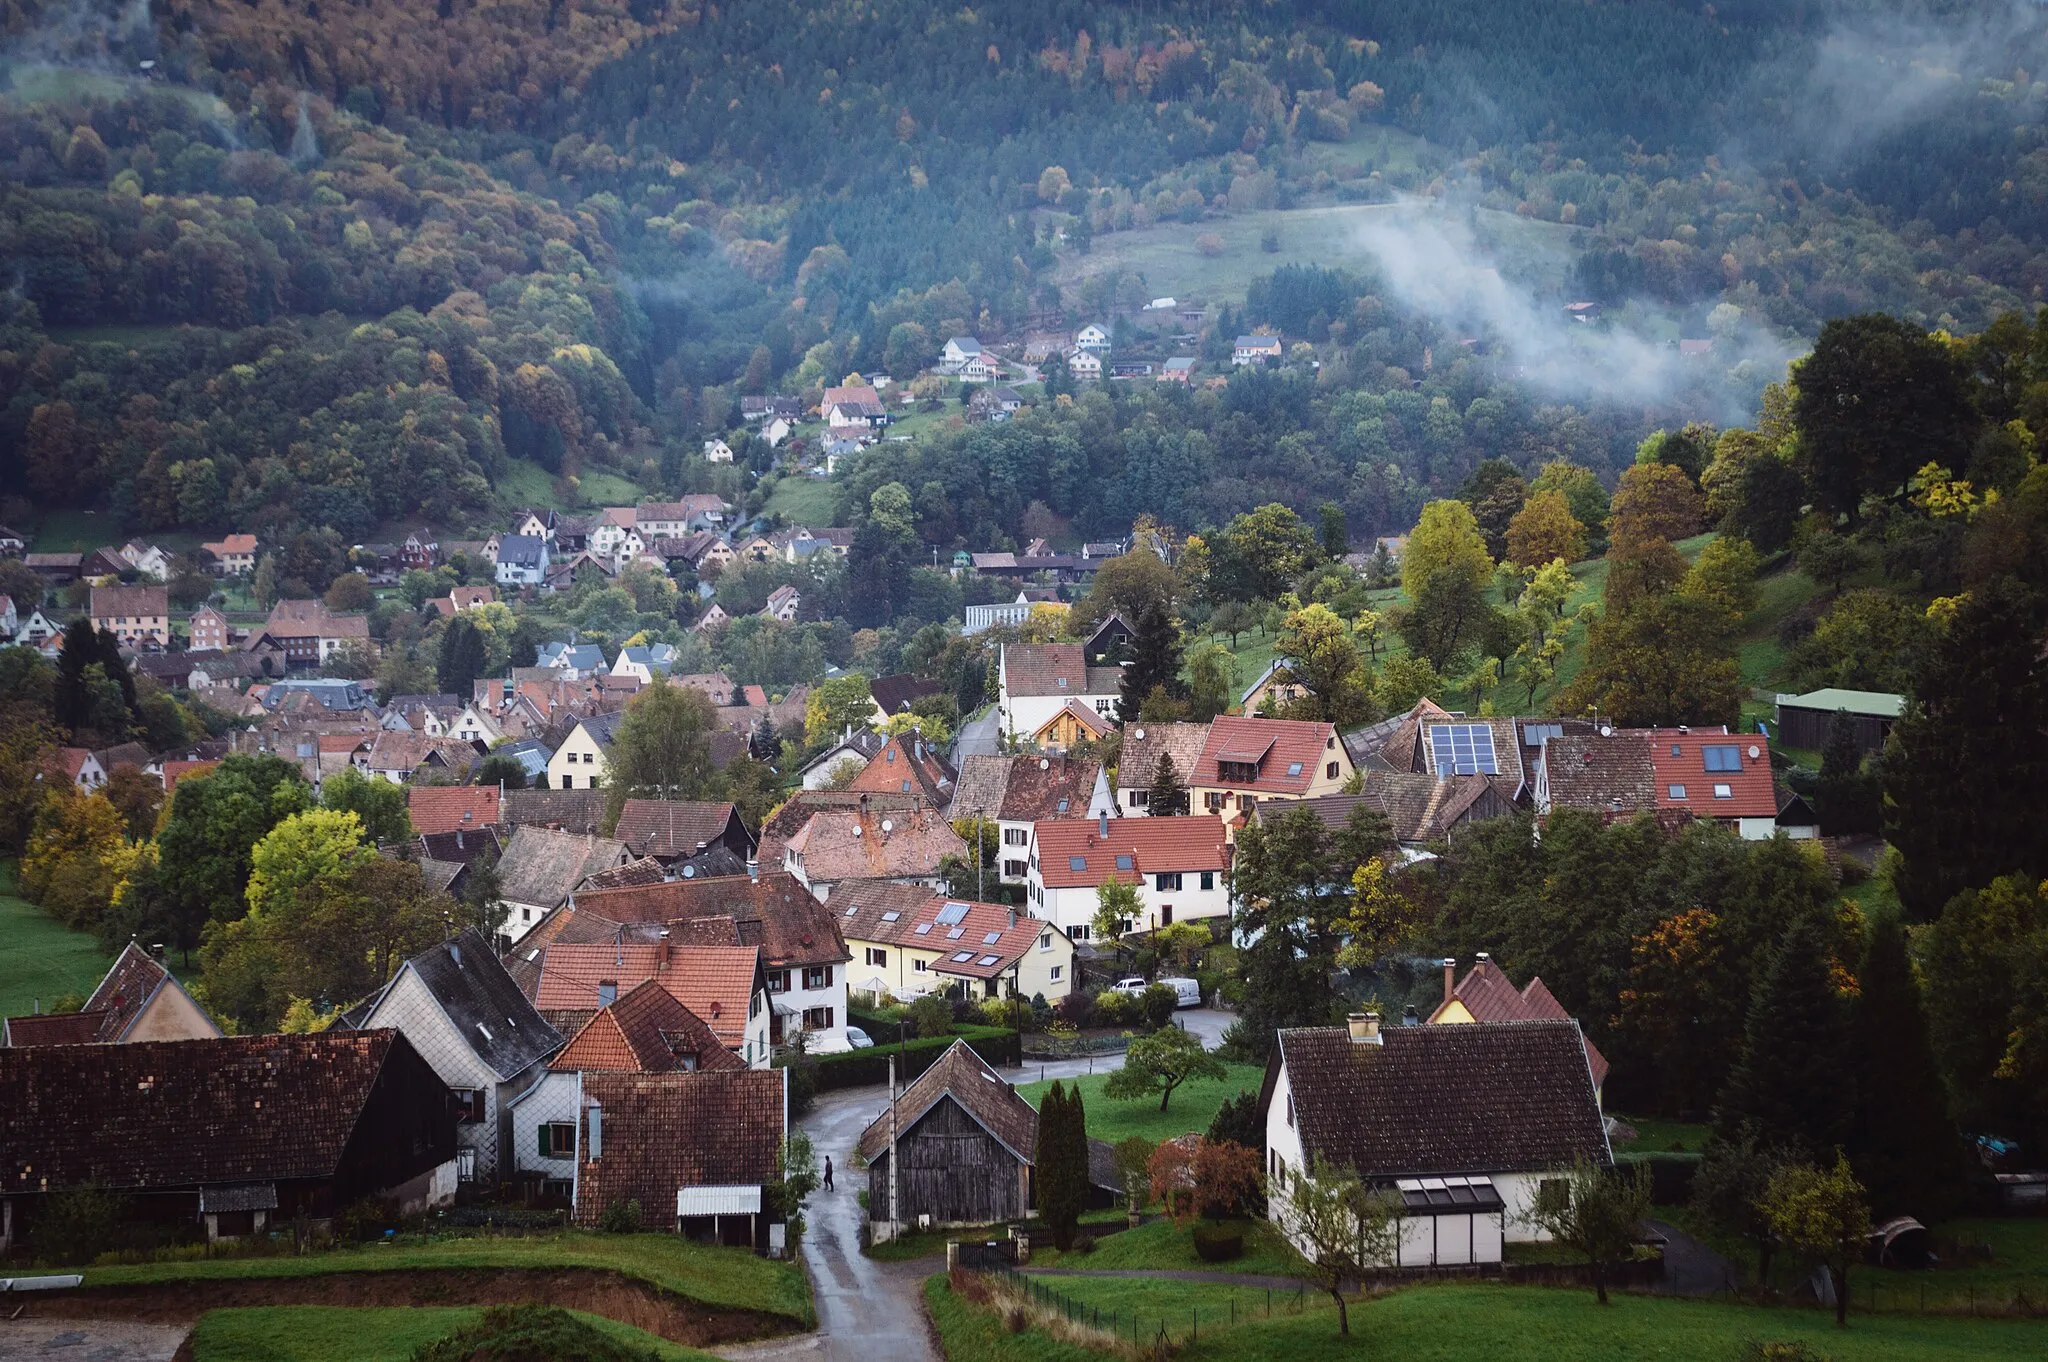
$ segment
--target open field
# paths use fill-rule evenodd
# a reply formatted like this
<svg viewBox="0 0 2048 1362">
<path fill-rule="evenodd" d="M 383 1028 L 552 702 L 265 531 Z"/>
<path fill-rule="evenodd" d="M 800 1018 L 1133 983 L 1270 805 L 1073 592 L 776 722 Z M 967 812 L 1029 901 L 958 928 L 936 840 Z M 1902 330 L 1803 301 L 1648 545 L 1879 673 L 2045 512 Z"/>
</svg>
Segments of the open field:
<svg viewBox="0 0 2048 1362">
<path fill-rule="evenodd" d="M 87 994 L 97 985 L 110 963 L 93 937 L 69 930 L 29 902 L 14 896 L 16 868 L 12 862 L 0 862 L 0 1013 L 0 1017 L 29 1014 L 38 1004 L 47 1012 L 55 999 L 71 993 Z"/>
<path fill-rule="evenodd" d="M 1192 1080 L 1174 1091 L 1167 1112 L 1160 1112 L 1157 1097 L 1121 1102 L 1107 1097 L 1102 1090 L 1109 1077 L 1105 1073 L 1069 1080 L 1069 1086 L 1078 1086 L 1083 1094 L 1088 1136 L 1114 1143 L 1134 1135 L 1156 1141 L 1192 1131 L 1205 1131 L 1223 1102 L 1246 1090 L 1257 1092 L 1263 1079 L 1263 1071 L 1255 1065 L 1231 1064 L 1223 1080 Z M 1050 1086 L 1049 1081 L 1018 1086 L 1018 1093 L 1036 1105 Z"/>
<path fill-rule="evenodd" d="M 1379 222 L 1465 224 L 1465 214 L 1441 207 L 1406 202 L 1375 204 L 1338 204 L 1252 211 L 1193 223 L 1171 222 L 1094 237 L 1088 254 L 1062 253 L 1053 278 L 1065 290 L 1116 269 L 1143 276 L 1149 295 L 1202 298 L 1212 306 L 1241 303 L 1251 280 L 1286 264 L 1303 264 L 1370 272 L 1378 268 L 1377 257 L 1362 244 L 1360 229 Z M 1570 242 L 1577 229 L 1482 209 L 1476 215 L 1478 241 L 1505 274 L 1561 281 L 1571 262 Z M 1207 254 L 1195 243 L 1205 237 L 1216 237 L 1221 247 Z M 1269 231 L 1277 237 L 1278 251 L 1266 252 L 1261 242 Z"/>
<path fill-rule="evenodd" d="M 193 1362 L 405 1362 L 421 1347 L 471 1325 L 483 1312 L 477 1307 L 374 1308 L 282 1306 L 216 1309 L 201 1317 L 188 1342 Z M 614 1320 L 578 1311 L 578 1318 L 620 1341 L 651 1352 L 668 1362 L 706 1362 L 711 1355 L 673 1344 Z"/>
<path fill-rule="evenodd" d="M 1614 1153 L 1623 1157 L 1667 1152 L 1702 1153 L 1712 1128 L 1705 1124 L 1653 1118 L 1616 1116 L 1636 1130 L 1637 1136 L 1633 1141 L 1614 1141 Z"/>
<path fill-rule="evenodd" d="M 832 481 L 798 473 L 779 478 L 763 509 L 764 514 L 781 514 L 787 523 L 818 527 L 831 526 L 836 505 L 837 487 Z"/>
<path fill-rule="evenodd" d="M 1747 1341 L 1804 1342 L 1832 1362 L 1946 1362 L 2035 1358 L 2048 1349 L 2048 1321 L 1853 1314 L 1844 1331 L 1821 1311 L 1618 1294 L 1602 1309 L 1590 1291 L 1464 1283 L 1414 1286 L 1350 1306 L 1351 1338 L 1339 1337 L 1335 1308 L 1326 1296 L 1269 1297 L 1266 1290 L 1156 1279 L 1056 1278 L 1045 1283 L 1088 1310 L 1128 1331 L 1134 1312 L 1142 1339 L 1152 1342 L 1163 1325 L 1181 1357 L 1232 1362 L 1306 1362 L 1366 1356 L 1410 1362 L 1487 1362 L 1500 1358 L 1544 1358 L 1552 1362 L 1625 1362 L 1653 1358 L 1679 1362 L 1734 1362 Z M 1017 1335 L 1005 1335 L 992 1315 L 950 1297 L 942 1277 L 927 1283 L 927 1298 L 951 1356 L 1065 1362 L 1095 1352 L 1059 1342 L 1037 1327 Z M 1000 1350 L 982 1351 L 991 1338 L 991 1330 Z"/>
<path fill-rule="evenodd" d="M 192 1259 L 86 1268 L 86 1287 L 186 1281 L 305 1277 L 339 1273 L 465 1269 L 582 1268 L 613 1271 L 712 1306 L 772 1313 L 809 1324 L 812 1317 L 808 1286 L 799 1266 L 758 1258 L 745 1251 L 704 1247 L 668 1234 L 615 1235 L 566 1231 L 526 1237 L 452 1238 L 389 1245 L 381 1244 L 295 1256 Z"/>
<path fill-rule="evenodd" d="M 574 498 L 563 498 L 556 490 L 554 477 L 538 464 L 528 460 L 508 459 L 508 471 L 494 481 L 494 488 L 509 505 L 563 510 L 611 505 L 634 505 L 644 493 L 637 483 L 609 470 L 588 470 L 582 475 Z"/>
</svg>

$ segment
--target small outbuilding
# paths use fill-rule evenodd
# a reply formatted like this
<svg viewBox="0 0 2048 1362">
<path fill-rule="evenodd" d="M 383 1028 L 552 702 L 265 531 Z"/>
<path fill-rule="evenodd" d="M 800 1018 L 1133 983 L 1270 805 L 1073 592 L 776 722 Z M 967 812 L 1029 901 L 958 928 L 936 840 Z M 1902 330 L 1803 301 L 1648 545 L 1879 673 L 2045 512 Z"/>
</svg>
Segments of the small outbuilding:
<svg viewBox="0 0 2048 1362">
<path fill-rule="evenodd" d="M 1826 688 L 1799 695 L 1777 695 L 1778 741 L 1787 746 L 1815 751 L 1825 747 L 1837 713 L 1848 716 L 1860 750 L 1867 753 L 1880 751 L 1891 730 L 1904 711 L 1905 698 L 1898 694 L 1837 688 Z"/>
</svg>

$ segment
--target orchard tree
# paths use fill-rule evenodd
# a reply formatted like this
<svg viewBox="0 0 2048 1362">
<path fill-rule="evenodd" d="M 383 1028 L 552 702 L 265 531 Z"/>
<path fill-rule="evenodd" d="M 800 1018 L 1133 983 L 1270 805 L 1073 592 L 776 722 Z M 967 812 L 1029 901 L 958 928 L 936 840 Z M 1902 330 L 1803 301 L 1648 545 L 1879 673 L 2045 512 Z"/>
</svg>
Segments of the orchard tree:
<svg viewBox="0 0 2048 1362">
<path fill-rule="evenodd" d="M 1131 1041 L 1123 1065 L 1111 1073 L 1103 1092 L 1115 1100 L 1141 1100 L 1158 1093 L 1160 1112 L 1166 1112 L 1172 1091 L 1191 1079 L 1222 1080 L 1229 1073 L 1221 1061 L 1205 1050 L 1199 1038 L 1176 1026 L 1166 1025 L 1151 1034 Z"/>
<path fill-rule="evenodd" d="M 1614 545 L 1653 540 L 1676 541 L 1698 532 L 1704 518 L 1704 506 L 1690 478 L 1679 467 L 1666 463 L 1635 464 L 1621 473 L 1611 504 L 1609 532 Z"/>
<path fill-rule="evenodd" d="M 1337 1306 L 1340 1336 L 1349 1336 L 1348 1307 L 1343 1288 L 1351 1281 L 1394 1260 L 1401 1222 L 1400 1205 L 1388 1194 L 1367 1188 L 1350 1167 L 1334 1165 L 1318 1153 L 1307 1169 L 1288 1168 L 1276 1176 L 1267 1194 L 1290 1239 L 1302 1245 L 1316 1282 Z"/>
<path fill-rule="evenodd" d="M 1872 1226 L 1863 1186 L 1858 1182 L 1846 1157 L 1837 1149 L 1832 1167 L 1824 1171 L 1804 1162 L 1783 1167 L 1772 1178 L 1762 1200 L 1766 1218 L 1782 1243 L 1828 1270 L 1834 1291 L 1837 1327 L 1846 1327 L 1850 1269 L 1865 1259 Z"/>
<path fill-rule="evenodd" d="M 1504 542 L 1506 561 L 1525 571 L 1533 571 L 1554 559 L 1561 559 L 1567 563 L 1575 562 L 1586 556 L 1586 528 L 1572 514 L 1570 505 L 1562 492 L 1547 490 L 1532 494 L 1508 525 Z"/>
<path fill-rule="evenodd" d="M 1599 1305 L 1608 1306 L 1607 1278 L 1612 1268 L 1628 1259 L 1650 1208 L 1649 1168 L 1639 1165 L 1628 1174 L 1592 1163 L 1580 1154 L 1568 1174 L 1542 1187 L 1527 1217 L 1532 1225 L 1547 1232 L 1553 1241 L 1586 1259 Z"/>
<path fill-rule="evenodd" d="M 1289 613 L 1275 641 L 1275 656 L 1284 660 L 1274 679 L 1301 686 L 1312 704 L 1309 717 L 1348 728 L 1375 718 L 1371 676 L 1343 620 L 1322 603 L 1312 603 Z"/>
</svg>

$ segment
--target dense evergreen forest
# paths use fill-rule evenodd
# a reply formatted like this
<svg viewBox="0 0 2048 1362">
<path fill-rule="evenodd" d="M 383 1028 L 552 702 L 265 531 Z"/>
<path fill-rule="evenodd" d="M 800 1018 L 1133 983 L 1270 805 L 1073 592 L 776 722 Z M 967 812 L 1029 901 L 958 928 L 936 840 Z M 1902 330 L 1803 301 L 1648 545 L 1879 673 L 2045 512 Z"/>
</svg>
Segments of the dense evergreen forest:
<svg viewBox="0 0 2048 1362">
<path fill-rule="evenodd" d="M 1215 327 L 1268 324 L 1312 350 L 1217 393 L 1094 392 L 1020 427 L 870 454 L 841 499 L 854 509 L 884 480 L 942 492 L 918 528 L 937 547 L 1013 543 L 1034 500 L 1081 531 L 1108 530 L 1144 510 L 1199 528 L 1266 501 L 1342 504 L 1358 530 L 1398 530 L 1492 455 L 1525 469 L 1565 458 L 1611 477 L 1650 429 L 1741 414 L 1828 318 L 1878 309 L 1966 334 L 2042 298 L 2048 192 L 2039 10 L 1835 0 L 1793 5 L 1530 3 L 1056 4 L 947 12 L 914 0 L 498 4 L 177 0 L 114 11 L 7 0 L 0 14 L 13 93 L 0 104 L 0 255 L 16 268 L 0 317 L 0 481 L 46 505 L 111 509 L 131 529 L 332 529 L 353 540 L 409 515 L 482 524 L 512 458 L 564 476 L 610 467 L 652 489 L 744 492 L 756 469 L 714 471 L 683 451 L 726 427 L 741 391 L 813 391 L 849 370 L 916 369 L 948 333 L 998 340 L 1117 301 L 1054 282 L 1059 263 L 1118 232 L 1310 205 L 1415 200 L 1452 223 L 1489 209 L 1570 228 L 1572 294 L 1612 305 L 1634 299 L 1769 345 L 1647 387 L 1558 386 L 1485 344 L 1491 324 L 1418 303 L 1397 264 L 1280 273 Z M 1543 310 L 1564 299 L 1511 278 Z"/>
</svg>

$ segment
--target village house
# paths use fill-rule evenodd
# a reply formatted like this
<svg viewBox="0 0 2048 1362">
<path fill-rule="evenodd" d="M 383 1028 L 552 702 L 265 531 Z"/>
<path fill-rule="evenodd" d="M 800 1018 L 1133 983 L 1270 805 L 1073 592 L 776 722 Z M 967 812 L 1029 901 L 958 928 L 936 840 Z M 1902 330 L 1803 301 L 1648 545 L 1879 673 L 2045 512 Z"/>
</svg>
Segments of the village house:
<svg viewBox="0 0 2048 1362">
<path fill-rule="evenodd" d="M 1532 976 L 1528 984 L 1517 990 L 1505 972 L 1483 951 L 1462 980 L 1455 980 L 1455 959 L 1443 960 L 1444 999 L 1425 1020 L 1432 1025 L 1489 1024 L 1503 1022 L 1553 1020 L 1574 1020 L 1537 976 Z M 1586 1057 L 1597 1102 L 1611 1066 L 1590 1038 L 1583 1039 Z"/>
<path fill-rule="evenodd" d="M 425 609 L 446 618 L 452 618 L 465 611 L 477 610 L 498 600 L 496 587 L 486 585 L 452 587 L 448 596 L 430 599 L 426 603 Z"/>
<path fill-rule="evenodd" d="M 114 1044 L 218 1038 L 221 1032 L 209 1016 L 162 963 L 133 941 L 127 944 L 83 1006 L 73 1013 L 47 1013 L 11 1018 L 0 1024 L 0 1046 Z"/>
<path fill-rule="evenodd" d="M 588 535 L 587 551 L 594 556 L 607 559 L 615 559 L 622 555 L 637 555 L 644 546 L 644 540 L 637 530 L 637 514 L 633 507 L 607 507 L 602 510 Z"/>
<path fill-rule="evenodd" d="M 794 422 L 800 420 L 802 415 L 802 405 L 800 399 L 792 396 L 743 396 L 739 403 L 742 419 L 748 423 L 757 425 L 780 418 Z"/>
<path fill-rule="evenodd" d="M 55 761 L 61 774 L 82 793 L 89 794 L 103 786 L 109 773 L 90 750 L 76 747 L 62 747 L 57 749 Z"/>
<path fill-rule="evenodd" d="M 627 940 L 622 933 L 609 941 L 552 943 L 537 950 L 533 1003 L 545 1014 L 594 1013 L 649 979 L 657 982 L 712 1028 L 720 1043 L 751 1068 L 767 1068 L 771 1057 L 769 995 L 759 947 L 752 946 L 677 945 L 670 929 L 658 931 L 655 941 Z"/>
<path fill-rule="evenodd" d="M 970 998 L 1009 997 L 1059 999 L 1074 989 L 1075 973 L 1073 943 L 1056 924 L 1026 915 L 1007 905 L 945 898 L 920 886 L 877 882 L 845 884 L 831 903 L 855 962 L 849 966 L 852 987 L 875 997 L 914 998 L 928 993 L 955 990 Z"/>
<path fill-rule="evenodd" d="M 1101 324 L 1090 323 L 1082 326 L 1074 333 L 1073 342 L 1074 348 L 1091 355 L 1105 355 L 1111 350 L 1112 340 L 1109 330 Z"/>
<path fill-rule="evenodd" d="M 1157 377 L 1157 381 L 1174 383 L 1184 386 L 1191 384 L 1196 361 L 1193 357 L 1177 357 L 1167 359 Z"/>
<path fill-rule="evenodd" d="M 406 792 L 412 831 L 422 835 L 465 830 L 477 830 L 500 823 L 502 790 L 496 785 L 469 786 L 413 786 Z"/>
<path fill-rule="evenodd" d="M 631 857 L 625 845 L 617 840 L 541 826 L 516 826 L 497 867 L 501 902 L 508 912 L 500 933 L 515 945 L 532 927 L 562 904 L 593 875 L 625 864 Z"/>
<path fill-rule="evenodd" d="M 886 423 L 886 410 L 882 403 L 879 392 L 871 386 L 850 384 L 825 388 L 819 407 L 830 430 L 839 433 L 865 433 L 878 425 Z"/>
<path fill-rule="evenodd" d="M 885 743 L 884 736 L 870 729 L 853 729 L 849 728 L 839 741 L 810 761 L 800 770 L 800 785 L 803 790 L 843 789 L 860 774 Z"/>
<path fill-rule="evenodd" d="M 119 557 L 132 567 L 140 577 L 159 583 L 167 579 L 171 566 L 171 555 L 159 546 L 131 539 L 118 550 Z"/>
<path fill-rule="evenodd" d="M 1613 1163 L 1581 1032 L 1570 1019 L 1382 1028 L 1377 1014 L 1354 1014 L 1347 1027 L 1281 1030 L 1259 1096 L 1265 1135 L 1270 1218 L 1297 1247 L 1308 1247 L 1291 1211 L 1288 1190 L 1317 1159 L 1351 1170 L 1370 1186 L 1390 1186 L 1402 1204 L 1395 1256 L 1384 1266 L 1425 1267 L 1500 1263 L 1504 1245 L 1548 1238 L 1529 1218 L 1543 1184 L 1563 1176 L 1580 1159 L 1605 1167 Z"/>
<path fill-rule="evenodd" d="M 726 502 L 714 494 L 688 494 L 675 501 L 642 503 L 632 510 L 632 525 L 644 543 L 659 538 L 680 538 L 695 532 L 720 529 L 725 523 Z"/>
<path fill-rule="evenodd" d="M 358 613 L 331 613 L 321 600 L 280 600 L 275 604 L 261 629 L 253 632 L 243 646 L 251 649 L 267 641 L 280 648 L 288 668 L 326 666 L 337 652 L 348 648 L 370 654 L 371 646 L 367 616 Z"/>
<path fill-rule="evenodd" d="M 441 547 L 428 527 L 409 533 L 398 546 L 397 556 L 400 569 L 425 571 L 430 570 L 441 562 Z"/>
<path fill-rule="evenodd" d="M 1106 715 L 1073 699 L 1067 699 L 1055 713 L 1029 735 L 1027 741 L 1031 747 L 1043 752 L 1065 754 L 1085 744 L 1099 742 L 1115 731 L 1113 723 Z"/>
<path fill-rule="evenodd" d="M 19 559 L 25 555 L 27 542 L 26 538 L 22 533 L 4 525 L 0 525 L 0 558 L 8 558 Z"/>
<path fill-rule="evenodd" d="M 885 880 L 923 885 L 938 893 L 948 888 L 940 864 L 949 857 L 965 857 L 967 848 L 960 837 L 938 812 L 926 806 L 887 812 L 877 805 L 817 810 L 783 848 L 781 868 L 793 874 L 819 901 L 828 901 L 836 885 L 855 880 Z"/>
<path fill-rule="evenodd" d="M 980 756 L 967 759 L 973 774 L 963 769 L 950 814 L 956 821 L 973 816 L 996 823 L 1001 844 L 996 866 L 1001 884 L 1025 884 L 1028 874 L 1032 829 L 1041 821 L 1089 818 L 1116 814 L 1100 761 L 1028 754 L 1009 756 Z"/>
<path fill-rule="evenodd" d="M 202 543 L 201 549 L 212 558 L 214 574 L 221 576 L 240 576 L 253 574 L 256 564 L 257 538 L 254 534 L 237 533 L 226 535 L 221 541 Z"/>
<path fill-rule="evenodd" d="M 1101 379 L 1104 371 L 1103 361 L 1099 353 L 1086 349 L 1076 348 L 1067 354 L 1066 363 L 1070 376 L 1077 381 L 1095 381 Z"/>
<path fill-rule="evenodd" d="M 600 789 L 609 772 L 609 754 L 617 727 L 623 717 L 622 711 L 581 718 L 548 761 L 549 787 L 557 790 Z"/>
<path fill-rule="evenodd" d="M 850 961 L 854 958 L 834 912 L 815 900 L 793 876 L 772 870 L 757 874 L 671 880 L 643 886 L 583 891 L 574 897 L 573 912 L 626 924 L 659 924 L 677 932 L 689 931 L 692 943 L 759 946 L 771 1008 L 767 1042 L 778 1053 L 800 1035 L 809 1054 L 839 1053 L 851 1047 L 846 1033 Z M 721 942 L 706 934 L 725 923 L 732 935 Z"/>
<path fill-rule="evenodd" d="M 48 585 L 62 585 L 78 579 L 82 572 L 85 555 L 78 552 L 38 552 L 25 554 L 22 559 L 25 566 L 39 575 Z"/>
<path fill-rule="evenodd" d="M 1241 335 L 1234 340 L 1232 360 L 1234 366 L 1243 367 L 1279 361 L 1283 353 L 1281 338 L 1273 335 Z"/>
<path fill-rule="evenodd" d="M 1072 698 L 1105 718 L 1111 715 L 1120 696 L 1121 668 L 1088 666 L 1080 644 L 1003 644 L 999 659 L 999 710 L 1002 730 L 1018 741 L 1036 732 Z"/>
<path fill-rule="evenodd" d="M 89 613 L 94 628 L 111 632 L 123 645 L 135 647 L 165 647 L 170 640 L 168 593 L 164 586 L 96 586 L 91 589 Z"/>
<path fill-rule="evenodd" d="M 622 647 L 610 670 L 611 676 L 635 678 L 644 685 L 652 684 L 658 677 L 666 676 L 674 664 L 677 656 L 674 646 L 666 643 Z"/>
<path fill-rule="evenodd" d="M 89 1183 L 124 1198 L 127 1215 L 203 1224 L 208 1240 L 260 1234 L 301 1216 L 319 1223 L 366 1199 L 380 1200 L 408 1215 L 451 1202 L 456 1190 L 456 1124 L 443 1082 L 400 1032 L 378 1030 L 211 1038 L 113 1045 L 55 1045 L 0 1049 L 0 1109 L 10 1113 L 9 1136 L 0 1164 L 0 1253 L 39 1217 L 50 1194 Z"/>
<path fill-rule="evenodd" d="M 770 594 L 760 613 L 767 618 L 786 624 L 795 623 L 803 601 L 799 592 L 794 586 L 786 585 L 777 586 Z"/>
<path fill-rule="evenodd" d="M 719 438 L 704 440 L 702 446 L 703 457 L 708 463 L 719 464 L 731 464 L 734 460 L 734 452 L 727 442 Z"/>
<path fill-rule="evenodd" d="M 550 547 L 547 541 L 539 536 L 521 535 L 508 535 L 500 538 L 495 568 L 495 580 L 499 586 L 516 588 L 540 586 L 547 576 L 551 558 Z"/>
<path fill-rule="evenodd" d="M 205 605 L 188 618 L 187 645 L 190 651 L 224 651 L 230 646 L 231 636 L 228 622 L 222 613 L 210 605 Z"/>
<path fill-rule="evenodd" d="M 1220 716 L 1212 722 L 1200 757 L 1186 779 L 1194 810 L 1228 817 L 1248 813 L 1261 801 L 1296 800 L 1339 792 L 1353 772 L 1351 757 L 1330 723 Z"/>
<path fill-rule="evenodd" d="M 1209 724 L 1168 722 L 1133 724 L 1126 732 L 1117 771 L 1117 801 L 1120 811 L 1127 816 L 1151 815 L 1151 789 L 1158 776 L 1161 756 L 1167 758 L 1182 788 L 1184 807 L 1163 811 L 1182 814 L 1193 810 L 1188 785 L 1208 739 Z"/>
<path fill-rule="evenodd" d="M 1180 921 L 1228 918 L 1231 906 L 1224 873 L 1228 866 L 1228 836 L 1222 819 L 1199 814 L 1186 817 L 1114 818 L 1102 814 L 1093 820 L 1045 820 L 1034 825 L 1027 872 L 1027 901 L 1034 916 L 1056 923 L 1075 941 L 1089 940 L 1098 904 L 1097 889 L 1110 878 L 1136 886 L 1141 916 L 1125 930 L 1153 930 Z"/>
<path fill-rule="evenodd" d="M 744 1071 L 747 1066 L 720 1043 L 710 1027 L 655 981 L 648 980 L 631 989 L 590 1017 L 548 1063 L 545 1076 L 513 1097 L 507 1105 L 516 1173 L 527 1200 L 574 1205 L 577 1124 L 582 1112 L 583 1073 L 653 1074 Z"/>
<path fill-rule="evenodd" d="M 473 928 L 406 961 L 379 992 L 346 1016 L 343 1023 L 361 1032 L 387 1028 L 401 1032 L 445 1084 L 456 1113 L 457 1181 L 493 1186 L 514 1167 L 509 1101 L 541 1076 L 546 1059 L 563 1045 L 563 1037 L 539 1015 L 509 976 L 494 950 Z"/>
<path fill-rule="evenodd" d="M 635 857 L 652 857 L 677 875 L 698 878 L 715 873 L 732 874 L 743 872 L 756 851 L 757 840 L 745 825 L 736 806 L 729 802 L 629 799 L 623 805 L 614 834 Z"/>
<path fill-rule="evenodd" d="M 926 743 L 916 728 L 890 737 L 876 754 L 844 789 L 875 794 L 917 794 L 936 810 L 945 810 L 952 804 L 957 774 L 935 745 Z"/>
<path fill-rule="evenodd" d="M 861 1134 L 855 1149 L 868 1166 L 868 1220 L 873 1239 L 885 1243 L 912 1227 L 998 1224 L 1027 1218 L 1034 1203 L 1034 1169 L 1038 1131 L 1038 1111 L 963 1041 L 957 1041 L 913 1082 Z M 1114 1158 L 1107 1144 L 1089 1141 L 1088 1179 L 1092 1188 L 1115 1193 Z"/>
<path fill-rule="evenodd" d="M 697 1242 L 768 1251 L 771 1225 L 781 1218 L 770 1199 L 772 1185 L 779 1183 L 788 1106 L 786 1070 L 758 1072 L 585 1073 L 581 1076 L 579 1138 L 573 1219 L 577 1225 L 593 1229 L 613 1205 L 639 1205 L 642 1229 L 670 1231 Z"/>
<path fill-rule="evenodd" d="M 1586 809 L 1614 821 L 1648 811 L 1671 826 L 1692 819 L 1710 819 L 1734 830 L 1745 840 L 1768 839 L 1781 829 L 1796 839 L 1817 835 L 1801 803 L 1783 801 L 1770 768 L 1769 755 L 1761 736 L 1731 734 L 1723 727 L 1628 730 L 1605 726 L 1594 734 L 1565 733 L 1544 743 L 1535 773 L 1533 803 L 1539 818 L 1562 808 Z M 1790 817 L 1780 824 L 1781 806 Z"/>
</svg>

